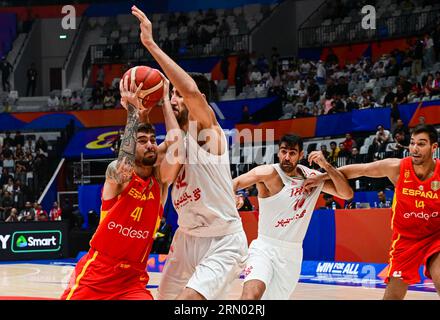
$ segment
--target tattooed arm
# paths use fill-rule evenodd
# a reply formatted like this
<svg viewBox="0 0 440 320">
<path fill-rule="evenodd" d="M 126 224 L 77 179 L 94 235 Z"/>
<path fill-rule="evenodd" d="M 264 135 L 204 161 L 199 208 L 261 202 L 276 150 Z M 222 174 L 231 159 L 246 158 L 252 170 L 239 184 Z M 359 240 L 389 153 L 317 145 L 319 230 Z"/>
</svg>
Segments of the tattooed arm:
<svg viewBox="0 0 440 320">
<path fill-rule="evenodd" d="M 138 94 L 142 86 L 142 83 L 137 89 L 133 80 L 130 90 L 128 90 L 128 76 L 120 81 L 121 103 L 127 110 L 127 122 L 119 150 L 118 159 L 109 164 L 107 168 L 105 181 L 102 196 L 104 200 L 111 199 L 121 193 L 131 179 L 135 164 L 136 142 L 137 131 L 139 124 L 139 103 Z"/>
<path fill-rule="evenodd" d="M 139 124 L 139 117 L 136 108 L 130 104 L 128 106 L 128 113 L 127 122 L 120 146 L 116 167 L 109 166 L 107 171 L 106 178 L 109 179 L 118 184 L 122 184 L 129 181 L 131 177 L 133 171 L 135 159 L 136 145 L 136 137 L 137 131 Z"/>
<path fill-rule="evenodd" d="M 103 199 L 111 199 L 118 195 L 126 186 L 131 179 L 134 168 L 136 147 L 136 134 L 139 123 L 139 119 L 136 108 L 131 105 L 128 105 L 128 112 L 127 123 L 124 134 L 122 138 L 121 144 L 118 156 L 118 159 L 110 163 L 106 171 L 106 178 L 103 191 Z"/>
</svg>

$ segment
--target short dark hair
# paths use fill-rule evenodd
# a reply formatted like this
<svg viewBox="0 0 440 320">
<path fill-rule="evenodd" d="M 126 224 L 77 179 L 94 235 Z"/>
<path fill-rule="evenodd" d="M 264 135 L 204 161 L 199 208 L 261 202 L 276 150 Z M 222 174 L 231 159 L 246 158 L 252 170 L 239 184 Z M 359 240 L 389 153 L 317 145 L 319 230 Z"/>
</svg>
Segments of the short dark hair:
<svg viewBox="0 0 440 320">
<path fill-rule="evenodd" d="M 196 84 L 201 93 L 205 95 L 208 102 L 213 101 L 211 100 L 217 96 L 216 91 L 217 93 L 217 89 L 214 83 L 208 80 L 207 77 L 200 73 L 189 73 L 189 74 Z"/>
<path fill-rule="evenodd" d="M 335 141 L 331 141 L 330 144 L 331 145 L 337 145 Z"/>
<path fill-rule="evenodd" d="M 438 133 L 435 127 L 431 125 L 421 124 L 419 125 L 418 125 L 412 130 L 411 135 L 414 135 L 422 133 L 427 133 L 429 137 L 430 141 L 431 144 L 438 143 Z"/>
<path fill-rule="evenodd" d="M 303 151 L 303 140 L 300 136 L 293 134 L 287 134 L 283 136 L 282 136 L 279 142 L 279 147 L 281 147 L 282 143 L 285 143 L 286 144 L 288 148 L 292 148 L 292 149 L 296 146 L 298 146 L 299 152 Z"/>
<path fill-rule="evenodd" d="M 148 134 L 151 133 L 156 134 L 155 127 L 151 124 L 147 123 L 143 123 L 138 126 L 137 133 L 141 132 L 144 133 Z"/>
<path fill-rule="evenodd" d="M 430 140 L 431 144 L 439 142 L 438 141 L 438 133 L 436 128 L 435 130 L 435 127 L 429 124 L 420 124 L 414 128 L 411 132 L 411 135 L 422 133 L 427 133 L 429 137 L 429 142 Z"/>
</svg>

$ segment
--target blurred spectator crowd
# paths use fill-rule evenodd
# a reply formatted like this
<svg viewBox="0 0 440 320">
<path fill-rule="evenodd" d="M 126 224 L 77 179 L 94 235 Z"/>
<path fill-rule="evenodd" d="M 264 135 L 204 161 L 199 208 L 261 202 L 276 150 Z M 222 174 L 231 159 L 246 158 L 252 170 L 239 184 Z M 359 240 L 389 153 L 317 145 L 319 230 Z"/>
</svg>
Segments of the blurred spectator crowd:
<svg viewBox="0 0 440 320">
<path fill-rule="evenodd" d="M 397 105 L 407 103 L 440 99 L 440 23 L 429 33 L 413 42 L 408 50 L 395 49 L 389 54 L 383 54 L 377 61 L 373 61 L 368 57 L 362 57 L 352 62 L 340 61 L 335 53 L 330 49 L 325 61 L 320 60 L 316 62 L 302 59 L 288 58 L 281 58 L 276 47 L 272 48 L 272 55 L 268 58 L 263 54 L 259 55 L 255 52 L 247 53 L 243 50 L 239 55 L 235 74 L 236 88 L 236 97 L 240 99 L 273 96 L 278 96 L 282 98 L 283 113 L 280 119 L 288 119 L 337 113 L 360 109 L 387 107 L 393 107 L 393 124 L 399 119 Z"/>
<path fill-rule="evenodd" d="M 226 93 L 228 86 L 226 79 L 229 77 L 230 55 L 237 55 L 237 63 L 234 71 L 235 81 L 235 99 L 246 99 L 273 96 L 281 96 L 283 102 L 281 119 L 287 119 L 311 116 L 316 116 L 360 109 L 390 106 L 394 108 L 399 104 L 440 98 L 440 23 L 429 32 L 412 43 L 407 51 L 398 48 L 374 61 L 369 57 L 362 57 L 355 61 L 340 61 L 336 54 L 330 48 L 325 60 L 313 61 L 280 56 L 277 48 L 273 47 L 269 56 L 254 51 L 250 53 L 243 49 L 236 51 L 225 49 L 222 53 L 220 65 L 224 80 L 219 82 L 219 93 L 221 97 Z M 48 100 L 48 107 L 52 110 L 77 110 L 86 105 L 90 105 L 86 109 L 106 109 L 116 107 L 119 102 L 118 78 L 113 79 L 112 83 L 105 83 L 105 74 L 103 66 L 98 69 L 96 81 L 92 88 L 86 88 L 82 93 L 66 91 L 58 97 L 53 95 Z M 166 28 L 181 28 L 185 15 L 175 16 L 169 15 Z M 208 11 L 199 18 L 203 24 L 212 22 Z M 130 62 L 124 65 L 121 74 L 133 65 Z M 173 51 L 164 43 L 163 47 L 168 53 Z M 197 39 L 196 35 L 188 37 L 188 41 Z"/>
<path fill-rule="evenodd" d="M 22 210 L 29 205 L 34 206 L 33 210 L 37 210 L 39 205 L 36 201 L 46 185 L 48 181 L 48 145 L 44 138 L 40 136 L 37 140 L 32 134 L 25 136 L 18 130 L 12 138 L 11 133 L 7 132 L 4 137 L 0 135 L 0 221 L 4 221 L 13 213 L 17 214 L 17 219 L 21 219 Z M 32 219 L 38 220 L 39 215 L 37 213 Z"/>
</svg>

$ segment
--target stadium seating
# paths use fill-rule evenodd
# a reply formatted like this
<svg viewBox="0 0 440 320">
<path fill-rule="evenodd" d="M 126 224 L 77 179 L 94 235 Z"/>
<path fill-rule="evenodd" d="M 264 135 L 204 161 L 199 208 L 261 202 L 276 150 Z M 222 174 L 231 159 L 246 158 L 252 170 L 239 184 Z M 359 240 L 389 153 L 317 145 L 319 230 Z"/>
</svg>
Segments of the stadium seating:
<svg viewBox="0 0 440 320">
<path fill-rule="evenodd" d="M 346 43 L 356 40 L 365 40 L 372 37 L 379 38 L 400 36 L 404 36 L 409 32 L 419 32 L 423 30 L 431 24 L 436 22 L 438 13 L 440 12 L 440 3 L 436 3 L 425 5 L 425 0 L 414 0 L 409 2 L 410 6 L 405 3 L 403 4 L 397 0 L 379 1 L 375 2 L 374 6 L 376 10 L 377 30 L 363 30 L 360 26 L 360 22 L 364 16 L 361 11 L 362 7 L 368 3 L 345 0 L 340 1 L 327 1 L 325 5 L 307 20 L 311 22 L 305 24 L 299 32 L 304 34 L 300 46 L 304 47 L 317 46 L 339 43 Z M 316 37 L 306 36 L 311 34 L 313 28 Z M 321 20 L 321 25 L 316 22 Z"/>
</svg>

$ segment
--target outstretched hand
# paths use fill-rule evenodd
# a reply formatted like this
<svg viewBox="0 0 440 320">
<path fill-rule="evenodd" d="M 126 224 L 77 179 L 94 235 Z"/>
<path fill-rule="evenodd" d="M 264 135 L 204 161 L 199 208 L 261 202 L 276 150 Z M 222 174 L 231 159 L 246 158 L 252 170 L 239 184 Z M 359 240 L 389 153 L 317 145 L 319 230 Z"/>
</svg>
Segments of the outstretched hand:
<svg viewBox="0 0 440 320">
<path fill-rule="evenodd" d="M 139 20 L 140 24 L 141 33 L 140 35 L 141 41 L 146 48 L 150 44 L 154 43 L 152 29 L 152 24 L 145 14 L 145 13 L 135 6 L 132 6 L 132 14 Z"/>
<path fill-rule="evenodd" d="M 130 90 L 128 87 L 128 80 L 129 76 L 128 75 L 121 79 L 119 88 L 120 88 L 121 101 L 121 105 L 127 110 L 128 110 L 128 104 L 130 104 L 134 106 L 137 110 L 141 110 L 143 108 L 141 99 L 139 97 L 139 93 L 142 88 L 143 84 L 142 82 L 137 88 L 135 82 L 136 81 L 131 81 Z"/>
</svg>

